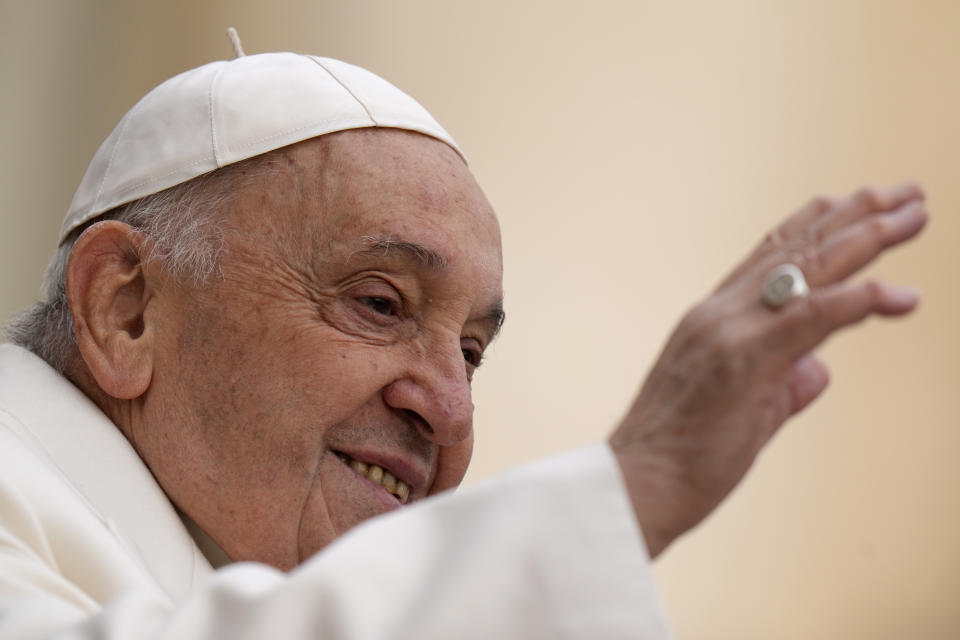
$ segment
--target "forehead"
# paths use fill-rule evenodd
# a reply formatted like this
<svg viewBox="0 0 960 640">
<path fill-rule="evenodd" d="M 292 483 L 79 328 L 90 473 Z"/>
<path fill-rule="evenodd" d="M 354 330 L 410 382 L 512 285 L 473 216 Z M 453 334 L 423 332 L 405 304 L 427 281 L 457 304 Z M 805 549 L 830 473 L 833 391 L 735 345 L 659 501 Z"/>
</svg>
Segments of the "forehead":
<svg viewBox="0 0 960 640">
<path fill-rule="evenodd" d="M 406 131 L 379 128 L 347 131 L 328 135 L 295 145 L 284 151 L 279 172 L 271 172 L 270 180 L 263 182 L 262 204 L 277 212 L 285 211 L 291 230 L 303 240 L 309 239 L 314 254 L 329 258 L 340 252 L 369 246 L 371 239 L 413 242 L 432 251 L 452 266 L 466 260 L 494 270 L 502 269 L 499 229 L 493 210 L 460 156 L 445 144 L 429 137 Z"/>
</svg>

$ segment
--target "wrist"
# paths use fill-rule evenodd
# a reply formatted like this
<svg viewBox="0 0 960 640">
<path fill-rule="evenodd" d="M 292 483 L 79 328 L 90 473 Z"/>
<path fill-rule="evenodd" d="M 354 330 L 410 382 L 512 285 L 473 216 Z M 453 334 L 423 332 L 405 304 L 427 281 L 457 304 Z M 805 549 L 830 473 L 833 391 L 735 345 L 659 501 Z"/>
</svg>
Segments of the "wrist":
<svg viewBox="0 0 960 640">
<path fill-rule="evenodd" d="M 634 444 L 626 446 L 611 439 L 611 448 L 619 465 L 625 488 L 651 559 L 655 559 L 678 537 L 691 528 L 702 518 L 695 515 L 703 510 L 695 508 L 696 497 L 685 491 L 678 471 L 665 456 L 658 456 Z"/>
</svg>

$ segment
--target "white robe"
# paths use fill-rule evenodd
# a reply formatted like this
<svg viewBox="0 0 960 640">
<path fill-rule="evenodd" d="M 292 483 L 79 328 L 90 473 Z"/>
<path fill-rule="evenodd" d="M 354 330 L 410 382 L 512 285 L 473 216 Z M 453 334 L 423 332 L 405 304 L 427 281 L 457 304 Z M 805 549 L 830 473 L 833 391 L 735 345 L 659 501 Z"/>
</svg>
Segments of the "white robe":
<svg viewBox="0 0 960 640">
<path fill-rule="evenodd" d="M 200 552 L 164 493 L 120 431 L 86 396 L 30 352 L 11 345 L 0 345 L 0 638 L 172 639 L 357 638 L 669 638 L 651 576 L 647 555 L 612 453 L 602 444 L 525 466 L 466 490 L 433 498 L 362 524 L 288 574 L 256 563 L 235 563 L 215 572 Z"/>
</svg>

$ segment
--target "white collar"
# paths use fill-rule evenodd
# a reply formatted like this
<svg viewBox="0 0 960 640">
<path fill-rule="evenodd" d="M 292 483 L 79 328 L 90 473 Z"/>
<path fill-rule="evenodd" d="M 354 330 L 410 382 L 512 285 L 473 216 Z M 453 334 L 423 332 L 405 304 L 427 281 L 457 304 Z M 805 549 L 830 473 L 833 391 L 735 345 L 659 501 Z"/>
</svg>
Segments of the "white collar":
<svg viewBox="0 0 960 640">
<path fill-rule="evenodd" d="M 0 348 L 0 406 L 17 418 L 26 430 L 25 435 L 63 475 L 158 584 L 175 602 L 186 596 L 198 580 L 212 570 L 185 528 L 174 508 L 134 449 L 109 418 L 82 392 L 30 351 L 4 343 Z"/>
</svg>

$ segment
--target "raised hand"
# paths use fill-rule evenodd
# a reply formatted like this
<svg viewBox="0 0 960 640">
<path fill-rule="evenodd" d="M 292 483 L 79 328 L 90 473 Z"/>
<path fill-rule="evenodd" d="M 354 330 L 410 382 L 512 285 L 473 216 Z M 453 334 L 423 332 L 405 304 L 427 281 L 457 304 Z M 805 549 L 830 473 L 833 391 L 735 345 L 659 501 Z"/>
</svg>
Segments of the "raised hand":
<svg viewBox="0 0 960 640">
<path fill-rule="evenodd" d="M 917 184 L 905 184 L 890 188 L 866 188 L 843 198 L 816 198 L 783 222 L 704 300 L 691 309 L 676 328 L 623 421 L 610 439 L 652 558 L 677 537 L 705 518 L 732 490 L 748 470 L 760 450 L 787 419 L 804 408 L 828 386 L 828 369 L 811 352 L 834 332 L 874 314 L 892 316 L 906 314 L 918 304 L 915 291 L 879 280 L 846 280 L 886 250 L 916 236 L 928 220 L 923 191 Z M 810 294 L 791 297 L 781 304 L 764 300 L 764 289 L 773 270 L 783 264 L 794 264 L 804 274 Z"/>
</svg>

